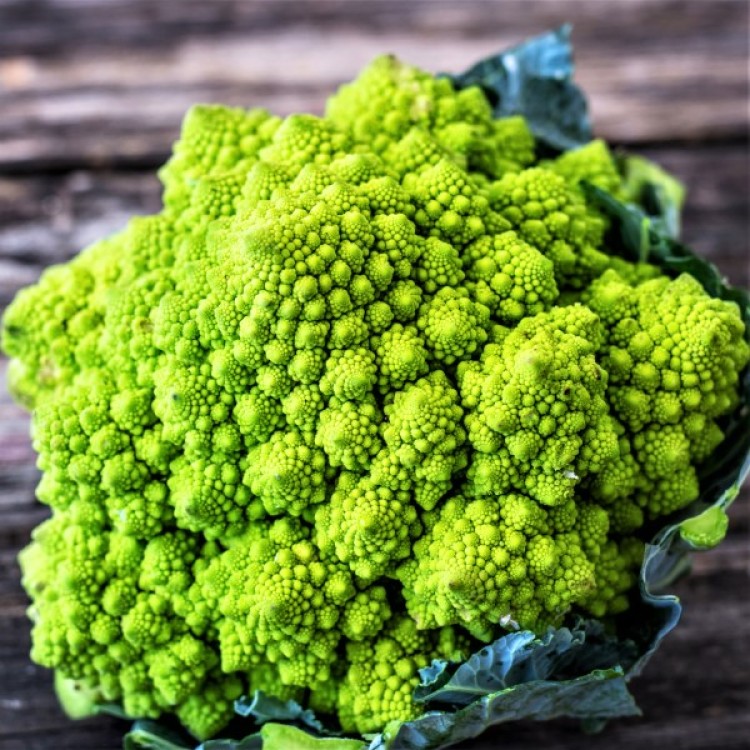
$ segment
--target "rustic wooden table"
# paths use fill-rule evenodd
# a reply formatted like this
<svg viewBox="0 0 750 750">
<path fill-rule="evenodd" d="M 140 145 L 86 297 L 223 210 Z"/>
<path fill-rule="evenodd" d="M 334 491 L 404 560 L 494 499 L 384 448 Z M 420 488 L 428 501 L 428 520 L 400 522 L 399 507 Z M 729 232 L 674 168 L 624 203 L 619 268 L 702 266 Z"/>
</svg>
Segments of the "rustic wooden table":
<svg viewBox="0 0 750 750">
<path fill-rule="evenodd" d="M 45 266 L 68 258 L 90 241 L 122 225 L 131 214 L 157 211 L 160 193 L 153 169 L 164 160 L 184 110 L 196 100 L 265 106 L 281 114 L 296 110 L 319 111 L 326 95 L 378 52 L 392 51 L 431 70 L 460 70 L 482 55 L 568 20 L 575 24 L 579 80 L 589 93 L 597 133 L 657 160 L 684 180 L 690 188 L 683 236 L 737 284 L 748 286 L 750 259 L 748 252 L 748 4 L 745 0 L 574 2 L 451 0 L 286 1 L 0 0 L 0 312 L 20 286 L 33 282 Z M 733 507 L 730 536 L 720 548 L 697 558 L 692 576 L 676 586 L 685 606 L 684 620 L 632 689 L 644 711 L 643 719 L 613 722 L 606 733 L 588 738 L 567 721 L 504 727 L 474 744 L 475 750 L 525 747 L 659 750 L 663 748 L 737 750 L 750 747 L 750 603 L 748 539 L 748 491 Z M 15 556 L 48 511 L 33 500 L 37 474 L 28 437 L 28 418 L 0 388 L 0 750 L 110 750 L 118 747 L 125 724 L 106 718 L 71 724 L 56 706 L 49 673 L 28 661 L 29 629 Z"/>
</svg>

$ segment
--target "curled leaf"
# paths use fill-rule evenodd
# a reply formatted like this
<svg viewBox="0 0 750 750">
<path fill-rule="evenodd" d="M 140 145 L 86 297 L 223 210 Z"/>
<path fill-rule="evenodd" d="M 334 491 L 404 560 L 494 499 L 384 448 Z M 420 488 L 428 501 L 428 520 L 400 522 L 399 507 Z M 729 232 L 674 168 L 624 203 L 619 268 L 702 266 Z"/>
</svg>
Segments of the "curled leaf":
<svg viewBox="0 0 750 750">
<path fill-rule="evenodd" d="M 234 712 L 243 717 L 252 717 L 259 726 L 269 722 L 295 722 L 300 723 L 318 732 L 325 733 L 324 725 L 316 718 L 312 710 L 304 709 L 294 700 L 283 701 L 267 694 L 257 689 L 251 698 L 243 697 L 234 702 Z"/>
</svg>

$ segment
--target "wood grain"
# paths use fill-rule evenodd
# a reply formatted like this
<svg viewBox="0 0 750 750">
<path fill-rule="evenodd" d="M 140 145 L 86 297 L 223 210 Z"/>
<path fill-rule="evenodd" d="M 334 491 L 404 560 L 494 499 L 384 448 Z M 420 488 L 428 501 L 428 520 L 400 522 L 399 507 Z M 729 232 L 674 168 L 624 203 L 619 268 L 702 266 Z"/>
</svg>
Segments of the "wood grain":
<svg viewBox="0 0 750 750">
<path fill-rule="evenodd" d="M 184 111 L 195 101 L 218 101 L 241 106 L 264 106 L 282 115 L 295 110 L 322 112 L 324 98 L 377 54 L 388 50 L 431 70 L 461 70 L 482 56 L 565 21 L 575 23 L 579 79 L 590 96 L 596 132 L 611 140 L 623 142 L 743 139 L 747 134 L 746 79 L 748 3 L 732 0 L 673 2 L 630 1 L 607 4 L 606 14 L 600 2 L 446 2 L 439 0 L 344 2 L 109 2 L 102 0 L 39 2 L 0 2 L 0 91 L 3 113 L 0 123 L 0 170 L 61 169 L 76 165 L 107 166 L 152 164 L 163 159 Z"/>
</svg>

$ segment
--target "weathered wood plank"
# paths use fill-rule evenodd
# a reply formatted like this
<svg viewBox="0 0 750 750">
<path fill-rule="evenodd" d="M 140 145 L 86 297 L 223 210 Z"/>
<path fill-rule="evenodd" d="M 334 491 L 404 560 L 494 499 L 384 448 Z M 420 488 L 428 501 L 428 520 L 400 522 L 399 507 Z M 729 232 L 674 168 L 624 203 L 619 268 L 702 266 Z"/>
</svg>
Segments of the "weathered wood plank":
<svg viewBox="0 0 750 750">
<path fill-rule="evenodd" d="M 187 2 L 187 19 L 181 19 L 168 2 L 124 4 L 99 2 L 6 3 L 0 9 L 0 90 L 3 100 L 3 117 L 0 121 L 0 169 L 67 168 L 86 165 L 143 164 L 160 160 L 176 135 L 183 112 L 196 101 L 217 101 L 246 106 L 264 106 L 281 114 L 299 110 L 321 112 L 325 97 L 378 53 L 390 51 L 431 70 L 459 70 L 482 56 L 567 19 L 578 23 L 576 34 L 580 81 L 589 94 L 598 133 L 621 142 L 744 139 L 747 134 L 746 80 L 748 4 L 741 2 L 628 2 L 615 5 L 604 15 L 595 1 L 563 5 L 541 1 L 501 3 L 391 2 L 349 3 L 263 2 L 202 4 L 199 9 Z"/>
<path fill-rule="evenodd" d="M 292 27 L 304 27 L 325 37 L 342 29 L 364 26 L 381 35 L 405 30 L 428 37 L 448 33 L 456 39 L 494 37 L 498 31 L 529 35 L 566 21 L 575 23 L 576 33 L 589 43 L 604 47 L 668 43 L 695 44 L 719 38 L 724 45 L 743 44 L 743 22 L 747 18 L 743 0 L 626 0 L 611 4 L 603 14 L 599 0 L 581 0 L 562 6 L 542 0 L 462 0 L 459 4 L 448 0 L 243 0 L 213 0 L 209 5 L 199 0 L 182 0 L 178 4 L 167 0 L 0 0 L 0 17 L 5 21 L 0 31 L 0 57 L 32 53 L 51 57 L 78 44 L 101 49 L 123 44 L 138 50 L 162 46 L 165 39 L 209 36 L 214 38 L 230 31 L 263 34 L 276 33 Z"/>
<path fill-rule="evenodd" d="M 153 170 L 143 172 L 127 173 L 75 172 L 63 175 L 0 178 L 0 258 L 21 265 L 44 266 L 67 259 L 89 244 L 123 227 L 131 216 L 158 212 L 161 206 L 160 185 Z M 12 282 L 10 276 L 1 283 L 8 288 Z"/>
</svg>

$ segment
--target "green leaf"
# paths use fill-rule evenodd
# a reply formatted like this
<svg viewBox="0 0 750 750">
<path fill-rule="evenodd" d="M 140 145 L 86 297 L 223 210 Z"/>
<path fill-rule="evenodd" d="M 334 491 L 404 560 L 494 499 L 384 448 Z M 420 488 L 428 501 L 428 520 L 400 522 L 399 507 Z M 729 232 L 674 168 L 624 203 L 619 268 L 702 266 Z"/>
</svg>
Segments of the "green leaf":
<svg viewBox="0 0 750 750">
<path fill-rule="evenodd" d="M 262 691 L 256 690 L 251 699 L 244 696 L 237 700 L 234 705 L 235 713 L 243 717 L 252 716 L 257 724 L 261 725 L 270 721 L 283 722 L 295 722 L 303 724 L 321 733 L 326 733 L 325 727 L 316 717 L 312 710 L 304 709 L 294 700 L 283 701 L 272 696 L 267 695 Z"/>
<path fill-rule="evenodd" d="M 417 701 L 423 701 L 428 699 L 424 691 L 432 692 L 442 688 L 451 677 L 451 662 L 441 659 L 433 659 L 431 665 L 419 669 L 420 679 L 420 685 L 416 688 L 414 696 Z"/>
<path fill-rule="evenodd" d="M 495 692 L 508 686 L 505 678 L 519 656 L 535 639 L 533 634 L 527 631 L 512 633 L 497 640 L 474 654 L 457 668 L 450 677 L 448 662 L 443 662 L 444 666 L 437 674 L 427 671 L 421 684 L 415 691 L 415 699 L 420 702 L 436 702 L 460 705 L 465 704 L 480 696 Z"/>
<path fill-rule="evenodd" d="M 420 671 L 422 682 L 415 692 L 415 699 L 425 702 L 464 703 L 473 696 L 483 695 L 520 684 L 547 679 L 555 680 L 581 676 L 595 669 L 602 669 L 633 663 L 637 655 L 636 643 L 627 639 L 618 639 L 607 633 L 599 621 L 579 619 L 571 628 L 550 628 L 545 635 L 538 637 L 528 631 L 515 632 L 503 636 L 471 656 L 459 666 L 446 662 L 434 661 L 432 666 Z"/>
<path fill-rule="evenodd" d="M 263 750 L 365 750 L 366 745 L 362 740 L 346 739 L 327 737 L 322 738 L 313 736 L 291 725 L 268 723 L 263 726 L 260 733 L 263 740 Z"/>
<path fill-rule="evenodd" d="M 586 100 L 582 92 L 572 81 L 574 68 L 569 24 L 555 30 L 530 39 L 509 50 L 482 60 L 463 73 L 450 77 L 456 87 L 461 88 L 476 85 L 483 89 L 491 102 L 496 118 L 519 114 L 524 116 L 536 138 L 556 153 L 580 146 L 592 140 L 592 135 Z"/>
<path fill-rule="evenodd" d="M 392 732 L 391 736 L 371 745 L 372 750 L 379 748 L 390 750 L 434 750 L 476 737 L 490 727 L 513 720 L 546 720 L 564 716 L 600 720 L 623 716 L 632 716 L 641 714 L 627 688 L 623 670 L 619 667 L 606 670 L 595 670 L 581 677 L 563 681 L 535 680 L 486 695 L 456 711 L 430 712 L 415 720 L 402 724 Z"/>
<path fill-rule="evenodd" d="M 415 691 L 415 699 L 422 702 L 464 705 L 479 697 L 519 684 L 547 678 L 561 671 L 572 662 L 570 653 L 586 641 L 586 631 L 582 628 L 573 629 L 550 629 L 542 638 L 537 638 L 529 631 L 516 632 L 503 636 L 471 656 L 454 670 L 452 676 L 448 676 L 448 667 L 444 668 L 437 674 L 429 669 L 425 670 L 423 682 Z"/>
</svg>

